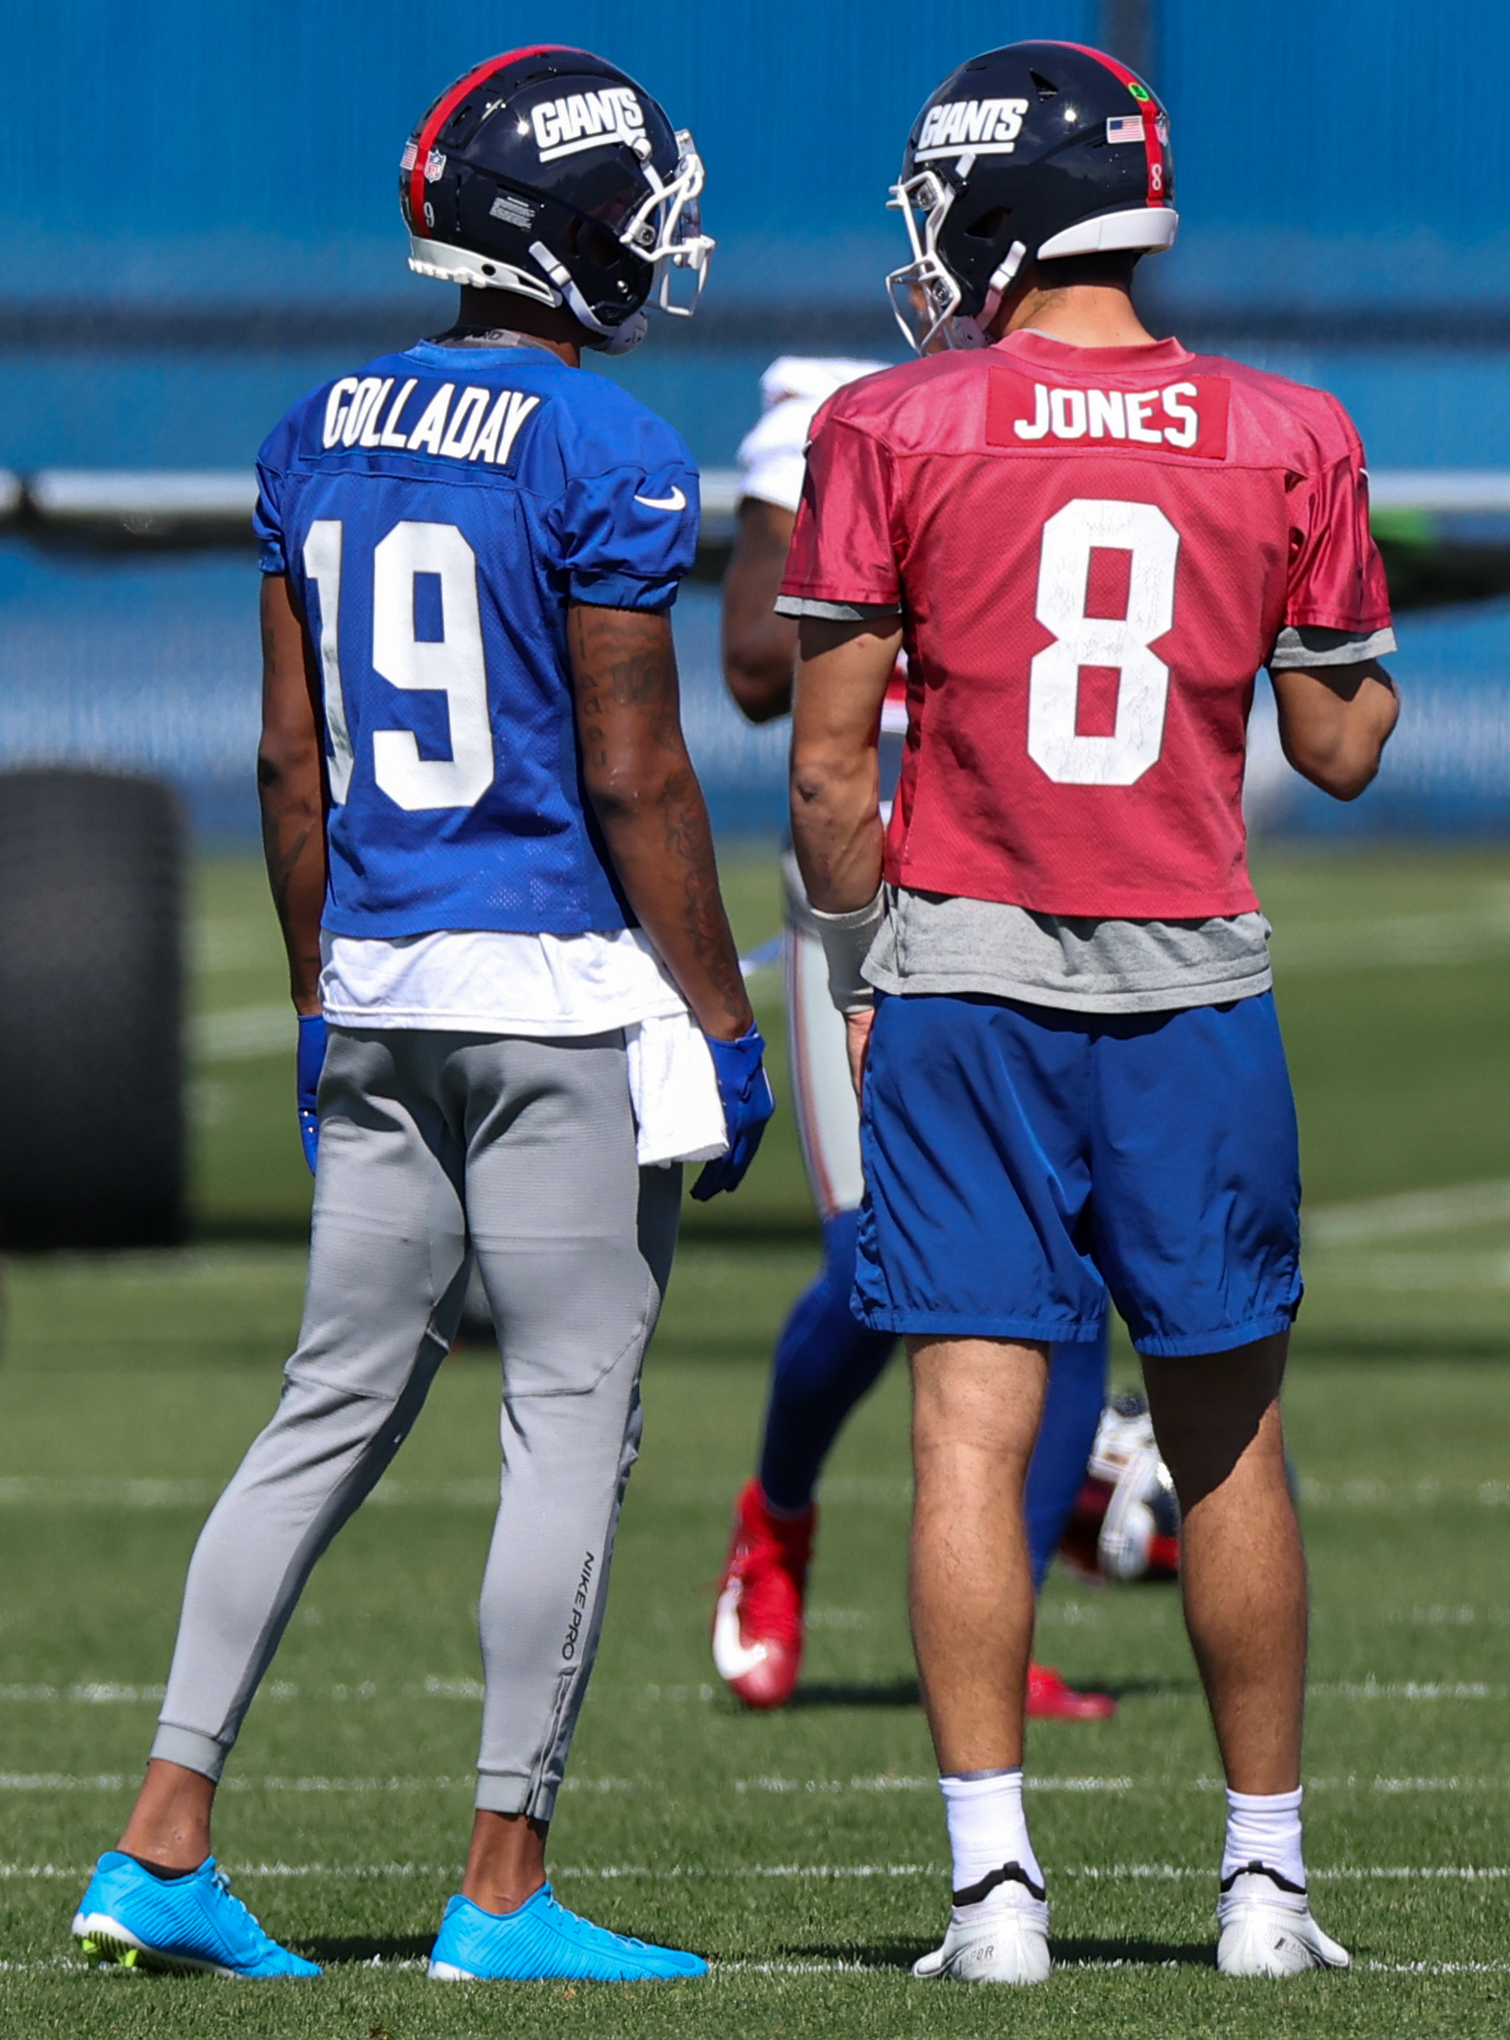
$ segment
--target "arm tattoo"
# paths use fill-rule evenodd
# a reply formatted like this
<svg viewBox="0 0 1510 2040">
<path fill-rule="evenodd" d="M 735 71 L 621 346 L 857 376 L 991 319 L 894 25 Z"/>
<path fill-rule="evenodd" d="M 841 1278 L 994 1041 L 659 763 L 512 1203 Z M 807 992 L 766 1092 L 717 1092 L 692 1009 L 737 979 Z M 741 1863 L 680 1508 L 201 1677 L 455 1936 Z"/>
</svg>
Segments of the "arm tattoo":
<svg viewBox="0 0 1510 2040">
<path fill-rule="evenodd" d="M 625 644 L 624 611 L 597 611 L 580 605 L 569 612 L 577 698 L 579 731 L 587 770 L 604 769 L 609 764 L 610 718 L 622 724 L 627 710 L 639 725 L 639 734 L 660 750 L 675 752 L 682 747 L 676 668 L 662 629 L 642 630 L 638 642 Z M 658 616 L 645 622 L 662 625 Z"/>
<path fill-rule="evenodd" d="M 725 1028 L 749 1009 L 722 901 L 707 811 L 681 730 L 676 666 L 664 618 L 576 605 L 568 617 L 583 772 L 622 882 L 643 926 L 699 1017 Z"/>
<path fill-rule="evenodd" d="M 705 801 L 689 763 L 688 769 L 667 782 L 660 799 L 663 839 L 669 862 L 680 869 L 682 880 L 682 918 L 692 950 L 707 971 L 722 998 L 737 1005 L 744 997 L 743 983 L 722 900 Z"/>
</svg>

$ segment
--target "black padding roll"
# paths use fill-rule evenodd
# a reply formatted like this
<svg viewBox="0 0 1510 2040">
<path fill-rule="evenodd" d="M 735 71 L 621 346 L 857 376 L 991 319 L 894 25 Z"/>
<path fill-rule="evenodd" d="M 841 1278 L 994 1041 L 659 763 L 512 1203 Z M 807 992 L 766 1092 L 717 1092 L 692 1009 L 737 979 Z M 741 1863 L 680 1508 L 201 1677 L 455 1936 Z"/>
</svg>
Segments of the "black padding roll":
<svg viewBox="0 0 1510 2040">
<path fill-rule="evenodd" d="M 183 1237 L 185 1193 L 182 916 L 183 826 L 169 789 L 151 780 L 72 769 L 31 769 L 0 774 L 0 1244 L 13 1249 L 97 1248 L 172 1244 Z"/>
</svg>

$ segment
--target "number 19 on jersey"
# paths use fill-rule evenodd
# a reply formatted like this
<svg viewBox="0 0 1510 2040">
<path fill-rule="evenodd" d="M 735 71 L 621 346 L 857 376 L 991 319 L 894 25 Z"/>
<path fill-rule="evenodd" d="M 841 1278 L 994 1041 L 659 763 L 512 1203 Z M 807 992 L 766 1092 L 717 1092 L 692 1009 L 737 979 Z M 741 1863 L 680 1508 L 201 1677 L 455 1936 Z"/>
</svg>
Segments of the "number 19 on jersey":
<svg viewBox="0 0 1510 2040">
<path fill-rule="evenodd" d="M 451 756 L 444 759 L 421 758 L 416 734 L 403 728 L 374 728 L 371 735 L 373 777 L 377 786 L 400 808 L 412 812 L 472 807 L 494 782 L 495 762 L 479 604 L 476 555 L 456 525 L 407 520 L 398 523 L 373 549 L 371 666 L 381 679 L 402 690 L 440 692 L 446 700 Z M 318 588 L 320 611 L 319 651 L 329 746 L 331 799 L 340 804 L 347 799 L 355 758 L 340 667 L 340 616 L 344 527 L 339 519 L 320 519 L 311 524 L 301 553 L 306 577 Z M 438 640 L 420 639 L 416 629 L 416 580 L 421 573 L 437 578 L 443 630 Z"/>
</svg>

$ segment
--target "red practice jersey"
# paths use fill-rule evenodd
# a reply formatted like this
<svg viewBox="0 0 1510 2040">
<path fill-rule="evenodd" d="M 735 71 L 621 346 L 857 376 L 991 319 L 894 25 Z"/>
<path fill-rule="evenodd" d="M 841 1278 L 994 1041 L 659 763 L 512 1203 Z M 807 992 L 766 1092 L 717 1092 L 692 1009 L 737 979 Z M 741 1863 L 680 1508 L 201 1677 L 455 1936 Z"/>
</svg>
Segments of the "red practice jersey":
<svg viewBox="0 0 1510 2040">
<path fill-rule="evenodd" d="M 1241 806 L 1246 727 L 1255 678 L 1284 626 L 1314 626 L 1364 636 L 1389 626 L 1388 588 L 1369 530 L 1363 448 L 1335 398 L 1219 357 L 1193 355 L 1173 339 L 1142 347 L 1084 349 L 1020 332 L 984 350 L 934 355 L 841 388 L 818 415 L 782 595 L 831 603 L 900 605 L 908 657 L 908 733 L 885 859 L 887 880 L 915 890 L 995 900 L 1061 916 L 1196 919 L 1253 909 Z"/>
</svg>

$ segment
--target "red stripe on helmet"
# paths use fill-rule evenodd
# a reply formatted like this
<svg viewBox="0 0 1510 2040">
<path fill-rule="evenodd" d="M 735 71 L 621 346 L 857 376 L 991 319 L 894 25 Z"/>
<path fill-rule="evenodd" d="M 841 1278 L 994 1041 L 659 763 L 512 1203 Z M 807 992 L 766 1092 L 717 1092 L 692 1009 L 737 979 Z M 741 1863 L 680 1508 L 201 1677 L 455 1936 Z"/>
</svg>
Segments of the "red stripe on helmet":
<svg viewBox="0 0 1510 2040">
<path fill-rule="evenodd" d="M 437 136 L 456 108 L 474 87 L 507 66 L 533 56 L 568 50 L 573 46 L 538 45 L 517 49 L 488 60 L 462 77 L 437 101 L 422 125 L 415 142 L 415 158 L 410 173 L 410 214 L 415 232 L 423 232 L 425 167 Z"/>
<path fill-rule="evenodd" d="M 1083 45 L 1070 43 L 1065 45 L 1091 57 L 1108 69 L 1130 92 L 1138 106 L 1143 125 L 1147 178 L 1147 201 L 1150 206 L 1165 206 L 1169 203 L 1166 185 L 1164 149 L 1158 133 L 1158 121 L 1162 110 L 1155 95 L 1134 72 L 1106 52 Z"/>
</svg>

